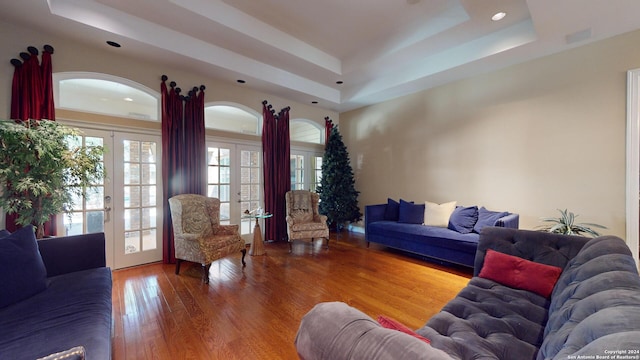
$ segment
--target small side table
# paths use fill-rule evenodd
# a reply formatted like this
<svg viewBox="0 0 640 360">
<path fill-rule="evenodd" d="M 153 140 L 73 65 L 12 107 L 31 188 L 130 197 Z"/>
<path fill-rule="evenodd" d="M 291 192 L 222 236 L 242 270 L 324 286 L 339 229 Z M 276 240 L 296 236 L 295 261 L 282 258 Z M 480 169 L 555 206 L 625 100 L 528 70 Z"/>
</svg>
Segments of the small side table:
<svg viewBox="0 0 640 360">
<path fill-rule="evenodd" d="M 254 228 L 253 241 L 249 251 L 249 255 L 254 256 L 260 256 L 265 254 L 264 245 L 262 237 L 259 223 L 258 219 L 265 219 L 269 218 L 273 216 L 273 214 L 265 214 L 255 215 L 246 215 L 242 218 L 251 218 L 251 219 L 255 218 L 255 224 Z"/>
</svg>

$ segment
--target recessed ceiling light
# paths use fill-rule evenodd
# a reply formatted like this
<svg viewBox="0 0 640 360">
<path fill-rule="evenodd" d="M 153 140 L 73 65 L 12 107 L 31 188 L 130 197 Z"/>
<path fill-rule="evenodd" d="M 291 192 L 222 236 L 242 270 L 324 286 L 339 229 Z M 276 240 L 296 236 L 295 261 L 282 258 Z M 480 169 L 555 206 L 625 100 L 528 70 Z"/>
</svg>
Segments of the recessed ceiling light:
<svg viewBox="0 0 640 360">
<path fill-rule="evenodd" d="M 113 47 L 119 48 L 122 46 L 118 43 L 113 41 L 106 41 L 107 44 Z"/>
<path fill-rule="evenodd" d="M 318 104 L 318 101 L 313 101 L 310 103 L 314 104 Z"/>
<path fill-rule="evenodd" d="M 498 21 L 503 19 L 506 15 L 506 13 L 504 12 L 499 12 L 495 14 L 490 18 L 494 21 Z"/>
<path fill-rule="evenodd" d="M 238 78 L 237 83 L 243 84 L 247 82 L 246 81 L 241 79 L 239 79 Z"/>
<path fill-rule="evenodd" d="M 339 84 L 343 84 L 343 81 L 339 80 L 340 81 L 336 81 L 336 84 L 341 85 Z"/>
<path fill-rule="evenodd" d="M 131 102 L 134 100 L 131 98 L 127 97 L 122 100 L 129 102 Z"/>
</svg>

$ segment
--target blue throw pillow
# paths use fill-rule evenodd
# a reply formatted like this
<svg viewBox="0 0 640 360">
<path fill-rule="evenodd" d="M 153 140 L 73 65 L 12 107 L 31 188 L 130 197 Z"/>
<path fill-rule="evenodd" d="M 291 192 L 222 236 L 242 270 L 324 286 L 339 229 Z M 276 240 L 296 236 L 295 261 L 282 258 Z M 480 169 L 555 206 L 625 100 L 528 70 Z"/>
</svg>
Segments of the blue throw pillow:
<svg viewBox="0 0 640 360">
<path fill-rule="evenodd" d="M 388 198 L 388 200 L 387 205 L 385 209 L 384 220 L 391 221 L 398 221 L 399 217 L 399 203 L 394 200 L 390 198 Z"/>
<path fill-rule="evenodd" d="M 0 239 L 1 239 L 10 235 L 12 233 L 5 229 L 1 229 L 3 230 L 0 230 Z"/>
<path fill-rule="evenodd" d="M 46 289 L 47 285 L 47 275 L 45 266 L 39 252 L 34 232 L 34 228 L 30 225 L 20 229 L 12 234 L 0 239 L 0 308 L 7 306 L 32 296 Z"/>
<path fill-rule="evenodd" d="M 484 206 L 478 209 L 478 219 L 473 229 L 474 232 L 478 233 L 486 226 L 494 226 L 495 222 L 499 219 L 509 214 L 508 212 L 500 212 L 487 210 Z"/>
<path fill-rule="evenodd" d="M 474 206 L 466 207 L 458 206 L 453 212 L 449 220 L 448 228 L 463 234 L 471 233 L 478 219 L 478 207 Z"/>
<path fill-rule="evenodd" d="M 425 203 L 416 204 L 409 202 L 400 199 L 399 211 L 399 215 L 398 222 L 401 223 L 422 224 L 424 220 Z"/>
</svg>

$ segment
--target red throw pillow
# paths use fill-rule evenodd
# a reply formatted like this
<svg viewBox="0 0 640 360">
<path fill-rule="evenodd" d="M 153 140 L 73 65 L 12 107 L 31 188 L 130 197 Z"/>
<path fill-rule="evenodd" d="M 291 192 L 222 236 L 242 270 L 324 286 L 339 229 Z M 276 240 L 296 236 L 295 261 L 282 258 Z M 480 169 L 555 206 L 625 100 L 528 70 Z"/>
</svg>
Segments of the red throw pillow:
<svg viewBox="0 0 640 360">
<path fill-rule="evenodd" d="M 562 271 L 561 268 L 534 262 L 515 256 L 502 253 L 488 249 L 485 255 L 484 264 L 479 274 L 480 277 L 492 280 L 504 285 L 514 288 L 526 290 L 536 293 L 547 298 L 549 298 L 554 287 Z"/>
<path fill-rule="evenodd" d="M 394 319 L 383 315 L 379 315 L 377 320 L 380 325 L 385 328 L 397 330 L 412 336 L 420 340 L 430 344 L 430 340 L 418 334 L 403 324 Z"/>
</svg>

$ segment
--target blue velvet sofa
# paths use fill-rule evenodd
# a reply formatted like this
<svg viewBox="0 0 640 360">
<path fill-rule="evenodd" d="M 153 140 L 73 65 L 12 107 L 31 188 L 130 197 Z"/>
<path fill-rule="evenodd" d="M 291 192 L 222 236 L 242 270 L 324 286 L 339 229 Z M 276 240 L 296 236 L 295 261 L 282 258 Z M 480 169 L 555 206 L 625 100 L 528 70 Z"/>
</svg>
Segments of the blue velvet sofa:
<svg viewBox="0 0 640 360">
<path fill-rule="evenodd" d="M 112 281 L 110 269 L 105 266 L 105 238 L 103 233 L 74 236 L 48 238 L 36 241 L 32 229 L 30 225 L 11 234 L 2 230 L 0 236 L 0 358 L 13 360 L 56 359 L 111 359 L 112 296 Z"/>
<path fill-rule="evenodd" d="M 519 228 L 519 215 L 514 213 L 487 210 L 483 207 L 471 206 L 464 207 L 459 206 L 453 211 L 448 227 L 440 227 L 423 225 L 424 213 L 424 203 L 420 204 L 408 202 L 401 200 L 397 202 L 389 198 L 387 204 L 378 204 L 365 206 L 365 237 L 368 245 L 372 242 L 446 262 L 462 265 L 468 267 L 473 267 L 480 232 L 484 226 L 494 226 L 512 228 Z"/>
<path fill-rule="evenodd" d="M 319 303 L 303 317 L 295 342 L 298 353 L 305 360 L 457 359 L 559 360 L 578 359 L 640 359 L 640 279 L 636 264 L 625 241 L 613 236 L 604 236 L 592 239 L 539 232 L 492 227 L 482 230 L 475 262 L 474 275 L 464 289 L 421 328 L 414 331 L 387 325 L 342 302 Z"/>
</svg>

